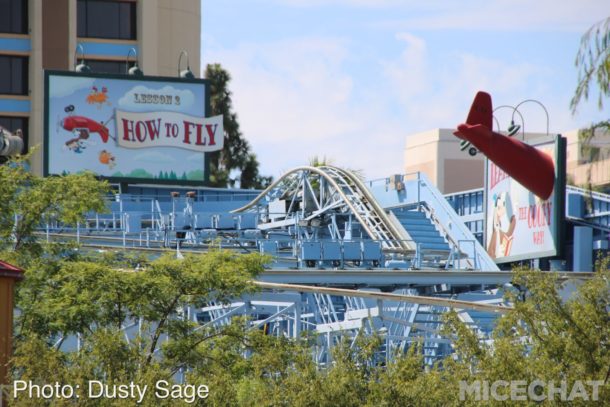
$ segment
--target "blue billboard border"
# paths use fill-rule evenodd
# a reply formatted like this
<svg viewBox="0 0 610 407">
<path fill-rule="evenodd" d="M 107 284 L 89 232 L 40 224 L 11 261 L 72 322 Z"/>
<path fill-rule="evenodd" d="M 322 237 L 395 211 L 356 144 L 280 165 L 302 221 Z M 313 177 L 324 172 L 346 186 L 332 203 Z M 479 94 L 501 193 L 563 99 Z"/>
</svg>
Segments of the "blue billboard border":
<svg viewBox="0 0 610 407">
<path fill-rule="evenodd" d="M 189 83 L 200 84 L 204 85 L 204 99 L 205 117 L 211 117 L 210 88 L 210 83 L 208 79 L 202 79 L 196 78 L 192 79 L 176 77 L 152 76 L 140 76 L 136 77 L 125 74 L 113 74 L 91 73 L 86 74 L 70 71 L 44 70 L 44 110 L 43 151 L 43 177 L 60 175 L 58 174 L 49 174 L 49 109 L 49 76 L 80 77 L 78 78 L 87 77 L 99 79 L 113 79 L 134 81 L 137 80 L 157 82 Z M 109 181 L 110 183 L 125 184 L 140 184 L 190 186 L 209 186 L 210 152 L 204 152 L 204 181 L 176 180 L 165 180 L 145 178 L 121 177 L 108 177 L 95 174 L 97 178 Z"/>
</svg>

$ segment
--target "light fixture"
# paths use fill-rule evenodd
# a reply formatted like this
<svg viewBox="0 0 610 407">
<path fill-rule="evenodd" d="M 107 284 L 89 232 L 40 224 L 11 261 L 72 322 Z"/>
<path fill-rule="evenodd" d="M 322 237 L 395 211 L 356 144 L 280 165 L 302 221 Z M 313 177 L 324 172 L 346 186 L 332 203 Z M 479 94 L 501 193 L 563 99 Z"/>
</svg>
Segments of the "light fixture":
<svg viewBox="0 0 610 407">
<path fill-rule="evenodd" d="M 507 108 L 512 110 L 511 121 L 508 127 L 506 132 L 507 136 L 511 137 L 517 135 L 521 131 L 523 135 L 523 140 L 525 139 L 524 128 L 524 120 L 523 116 L 519 110 L 515 106 L 507 105 L 501 105 L 494 108 L 494 112 L 502 108 Z M 516 112 L 519 116 L 521 121 L 521 125 L 515 123 L 514 119 Z M 496 119 L 496 121 L 499 130 L 499 124 Z"/>
<path fill-rule="evenodd" d="M 75 52 L 74 62 L 75 66 L 75 72 L 80 73 L 86 74 L 91 72 L 91 68 L 87 65 L 85 64 L 84 57 L 84 48 L 81 44 L 77 44 L 77 46 Z M 81 63 L 77 64 L 78 61 L 77 58 L 79 48 L 80 48 L 81 58 Z"/>
<path fill-rule="evenodd" d="M 138 64 L 137 55 L 136 49 L 132 47 L 128 52 L 127 57 L 126 65 L 127 73 L 128 75 L 135 76 L 142 76 L 144 75 L 143 71 L 139 68 Z M 129 57 L 132 52 L 132 50 L 135 57 L 134 65 L 130 68 L 127 69 L 129 65 Z"/>
<path fill-rule="evenodd" d="M 188 53 L 184 50 L 180 53 L 178 64 L 178 69 L 179 77 L 187 79 L 194 79 L 195 77 L 191 70 L 190 69 Z M 181 60 L 183 55 L 186 55 L 187 62 L 187 66 L 186 70 L 180 71 L 180 66 Z"/>
<path fill-rule="evenodd" d="M 520 125 L 514 123 L 514 120 L 511 120 L 511 124 L 509 126 L 507 130 L 508 134 L 506 134 L 510 137 L 511 137 L 517 134 L 519 131 L 521 127 Z"/>
<path fill-rule="evenodd" d="M 518 107 L 527 102 L 533 102 L 539 105 L 544 110 L 546 117 L 546 131 L 547 137 L 549 134 L 549 116 L 548 112 L 546 108 L 540 101 L 533 99 L 526 99 L 516 105 L 515 110 L 516 112 Z M 523 128 L 523 130 L 522 129 L 524 135 L 525 133 Z M 513 119 L 514 117 L 514 111 L 513 113 Z"/>
</svg>

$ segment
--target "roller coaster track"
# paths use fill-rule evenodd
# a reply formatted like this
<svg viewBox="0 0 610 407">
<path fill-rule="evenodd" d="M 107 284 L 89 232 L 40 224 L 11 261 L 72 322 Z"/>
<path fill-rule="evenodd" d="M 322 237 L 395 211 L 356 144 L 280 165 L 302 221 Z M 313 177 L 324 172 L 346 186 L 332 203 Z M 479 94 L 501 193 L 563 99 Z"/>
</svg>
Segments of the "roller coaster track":
<svg viewBox="0 0 610 407">
<path fill-rule="evenodd" d="M 396 252 L 411 253 L 415 252 L 416 248 L 407 231 L 380 206 L 372 194 L 360 179 L 349 171 L 331 166 L 313 167 L 309 166 L 295 167 L 284 174 L 263 191 L 252 201 L 248 204 L 231 212 L 236 213 L 243 212 L 254 208 L 266 196 L 270 194 L 284 182 L 291 179 L 296 174 L 306 175 L 314 174 L 325 180 L 357 219 L 371 239 L 380 241 L 384 250 L 388 252 Z"/>
</svg>

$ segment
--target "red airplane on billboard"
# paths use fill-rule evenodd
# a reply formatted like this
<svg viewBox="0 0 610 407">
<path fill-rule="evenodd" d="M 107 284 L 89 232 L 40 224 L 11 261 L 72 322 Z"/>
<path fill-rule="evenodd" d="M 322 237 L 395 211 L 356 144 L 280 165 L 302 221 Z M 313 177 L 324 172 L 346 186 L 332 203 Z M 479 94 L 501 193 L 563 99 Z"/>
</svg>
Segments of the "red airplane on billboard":
<svg viewBox="0 0 610 407">
<path fill-rule="evenodd" d="M 61 127 L 66 130 L 71 132 L 75 130 L 85 130 L 89 133 L 98 133 L 104 143 L 107 143 L 109 138 L 109 130 L 104 124 L 83 116 L 68 116 L 61 120 Z"/>
<path fill-rule="evenodd" d="M 72 114 L 75 110 L 74 105 L 68 105 L 63 110 L 69 115 L 62 119 L 58 119 L 57 126 L 76 134 L 79 136 L 68 140 L 65 144 L 69 149 L 77 153 L 82 152 L 86 147 L 85 141 L 89 139 L 91 133 L 98 133 L 104 144 L 107 143 L 110 137 L 109 130 L 104 123 L 82 116 L 76 116 Z"/>
<path fill-rule="evenodd" d="M 454 133 L 459 138 L 469 142 L 511 177 L 543 200 L 548 199 L 553 191 L 555 179 L 554 164 L 550 156 L 533 147 L 514 138 L 505 136 L 492 130 L 492 102 L 491 97 L 488 93 L 479 91 L 476 95 L 465 123 L 459 125 Z"/>
</svg>

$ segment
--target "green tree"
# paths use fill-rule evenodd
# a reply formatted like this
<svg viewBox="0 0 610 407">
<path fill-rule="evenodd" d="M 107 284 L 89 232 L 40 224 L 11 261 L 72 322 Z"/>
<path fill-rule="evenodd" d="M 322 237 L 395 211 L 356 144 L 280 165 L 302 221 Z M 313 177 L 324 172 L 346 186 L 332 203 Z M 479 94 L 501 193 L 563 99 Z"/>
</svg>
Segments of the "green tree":
<svg viewBox="0 0 610 407">
<path fill-rule="evenodd" d="M 257 254 L 240 255 L 227 251 L 213 250 L 205 254 L 194 256 L 188 255 L 179 260 L 167 255 L 149 263 L 143 258 L 124 257 L 106 253 L 101 256 L 82 254 L 73 259 L 41 258 L 32 262 L 18 291 L 17 300 L 21 313 L 17 321 L 16 348 L 13 366 L 15 379 L 32 380 L 41 383 L 52 383 L 58 380 L 85 388 L 89 380 L 100 380 L 107 384 L 137 382 L 154 386 L 155 381 L 163 379 L 173 383 L 174 374 L 186 369 L 205 369 L 216 357 L 224 359 L 243 359 L 243 346 L 234 354 L 230 345 L 247 343 L 256 332 L 249 333 L 240 320 L 223 328 L 203 327 L 182 313 L 185 307 L 212 303 L 225 303 L 230 299 L 254 290 L 251 280 L 262 271 L 266 258 Z M 56 344 L 64 338 L 76 335 L 81 339 L 80 351 L 58 352 Z M 122 328 L 136 322 L 141 329 L 128 342 Z M 150 396 L 145 405 L 173 405 L 170 400 L 165 403 Z M 16 405 L 36 405 L 36 401 L 22 399 Z M 100 405 L 115 405 L 116 400 L 104 400 Z M 192 383 L 201 383 L 201 378 L 191 375 Z M 140 271 L 133 271 L 134 264 L 140 265 Z M 124 405 L 134 405 L 132 400 Z"/>
<path fill-rule="evenodd" d="M 493 334 L 493 343 L 483 343 L 459 319 L 454 311 L 447 315 L 446 335 L 455 339 L 456 353 L 459 359 L 454 377 L 461 377 L 468 381 L 485 380 L 492 382 L 498 380 L 523 380 L 529 383 L 535 380 L 554 381 L 558 385 L 563 380 L 567 382 L 568 395 L 576 381 L 603 381 L 599 394 L 599 405 L 607 405 L 610 401 L 610 320 L 607 313 L 610 308 L 610 292 L 608 262 L 601 262 L 595 277 L 581 284 L 577 289 L 573 280 L 567 288 L 556 276 L 532 270 L 517 270 L 513 282 L 518 287 L 526 287 L 527 291 L 507 293 L 508 299 L 514 303 L 515 309 L 499 319 Z M 584 399 L 577 398 L 573 405 L 589 405 Z M 565 300 L 566 290 L 572 294 Z"/>
<path fill-rule="evenodd" d="M 604 98 L 610 96 L 610 16 L 594 24 L 582 37 L 575 61 L 578 72 L 578 82 L 570 104 L 573 114 L 576 114 L 578 106 L 589 98 L 589 92 L 592 82 L 596 83 L 596 88 L 599 93 L 597 102 L 600 111 L 603 107 Z M 597 123 L 593 123 L 589 128 L 581 129 L 578 134 L 582 156 L 594 161 L 593 152 L 600 148 L 591 146 L 591 142 L 598 132 L 610 132 L 610 120 L 603 120 Z M 591 166 L 587 170 L 587 184 L 582 186 L 590 191 L 595 187 L 592 185 Z"/>
<path fill-rule="evenodd" d="M 273 178 L 269 176 L 263 176 L 259 174 L 259 163 L 255 154 L 252 153 L 248 155 L 247 161 L 244 164 L 240 176 L 240 187 L 247 189 L 263 189 L 272 184 Z"/>
<path fill-rule="evenodd" d="M 389 363 L 379 357 L 383 336 L 365 337 L 361 331 L 354 341 L 340 342 L 334 349 L 331 363 L 322 368 L 315 365 L 316 335 L 296 340 L 266 335 L 264 331 L 250 328 L 247 320 L 236 317 L 230 325 L 216 330 L 185 319 L 180 310 L 187 305 L 221 302 L 253 290 L 249 282 L 261 271 L 266 260 L 257 255 L 242 255 L 218 250 L 180 260 L 166 257 L 148 263 L 145 258 L 117 256 L 105 253 L 95 258 L 85 255 L 71 259 L 41 261 L 27 275 L 19 290 L 18 301 L 22 308 L 14 366 L 15 378 L 45 383 L 56 381 L 84 385 L 90 380 L 101 380 L 109 384 L 135 382 L 152 386 L 158 380 L 171 380 L 178 371 L 186 372 L 186 382 L 208 384 L 211 393 L 205 405 L 228 406 L 477 406 L 482 404 L 471 395 L 460 401 L 460 382 L 506 380 L 567 382 L 568 395 L 576 381 L 602 381 L 597 406 L 610 403 L 610 318 L 610 293 L 608 264 L 599 264 L 597 274 L 573 290 L 568 300 L 564 299 L 568 287 L 554 276 L 530 270 L 517 270 L 514 282 L 522 290 L 506 292 L 508 299 L 514 303 L 514 309 L 498 319 L 492 342 L 485 342 L 452 311 L 445 315 L 444 336 L 451 341 L 456 354 L 427 369 L 423 364 L 423 346 L 415 342 L 406 354 Z M 82 339 L 81 351 L 61 353 L 52 345 L 60 336 L 77 333 Z M 127 322 L 141 319 L 142 333 L 128 342 L 119 330 Z M 122 405 L 120 400 L 80 401 L 87 405 Z M 143 405 L 172 405 L 170 401 L 156 399 L 150 394 Z M 482 405 L 523 405 L 520 401 L 496 401 L 492 399 Z M 20 399 L 16 405 L 37 405 L 30 400 Z M 588 401 L 578 398 L 571 405 L 589 405 Z M 140 265 L 140 271 L 129 271 L 136 265 Z"/>
<path fill-rule="evenodd" d="M 220 151 L 210 153 L 210 182 L 212 186 L 225 187 L 235 181 L 230 179 L 230 174 L 235 170 L 240 171 L 240 180 L 242 188 L 263 188 L 270 184 L 271 178 L 260 176 L 258 172 L 259 162 L 251 151 L 250 145 L 241 132 L 237 116 L 233 109 L 230 91 L 228 87 L 231 78 L 229 73 L 219 64 L 208 64 L 204 76 L 210 81 L 210 102 L 212 115 L 223 115 L 224 139 L 224 148 Z"/>
<path fill-rule="evenodd" d="M 576 57 L 575 64 L 579 70 L 578 83 L 573 97 L 571 101 L 571 107 L 574 114 L 578 106 L 583 101 L 588 99 L 590 86 L 593 81 L 597 84 L 597 88 L 599 92 L 598 103 L 599 108 L 602 109 L 603 105 L 603 98 L 610 96 L 610 17 L 607 17 L 592 26 L 582 37 L 580 47 Z"/>
<path fill-rule="evenodd" d="M 319 157 L 321 156 L 315 155 L 314 156 L 309 158 L 309 164 L 307 165 L 314 167 L 321 167 L 329 165 L 334 165 L 334 163 L 332 159 L 325 156 Z"/>
<path fill-rule="evenodd" d="M 24 250 L 40 248 L 34 232 L 45 221 L 55 221 L 65 225 L 72 226 L 85 221 L 85 214 L 90 211 L 105 212 L 104 195 L 109 192 L 109 185 L 105 182 L 98 181 L 92 173 L 69 174 L 64 176 L 44 178 L 34 175 L 24 167 L 27 157 L 15 158 L 0 166 L 0 235 L 0 249 Z"/>
</svg>

